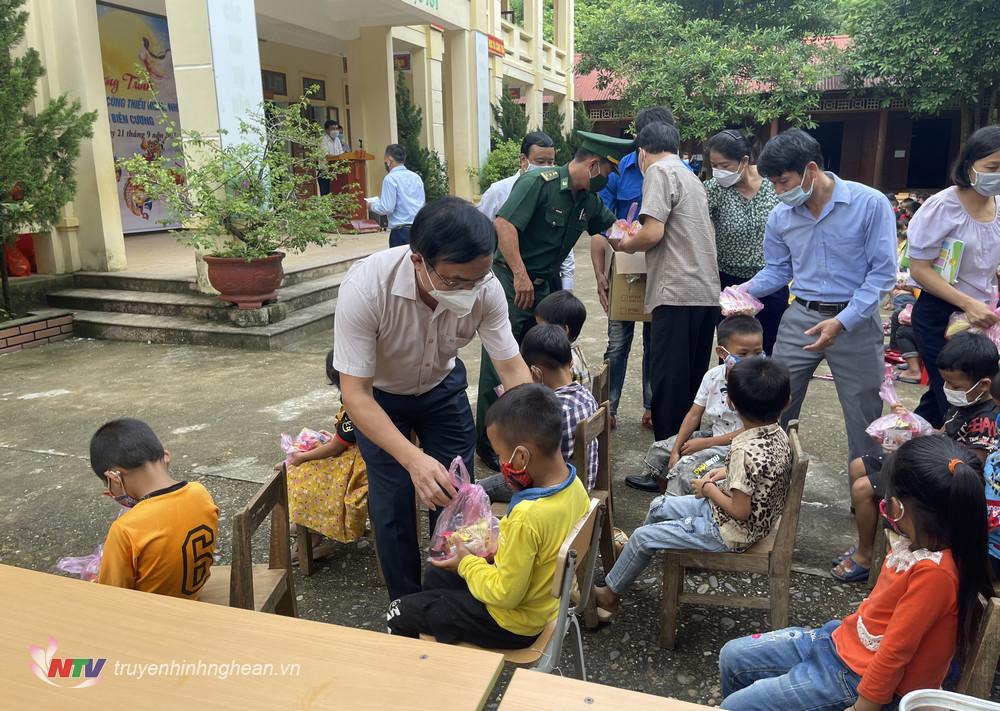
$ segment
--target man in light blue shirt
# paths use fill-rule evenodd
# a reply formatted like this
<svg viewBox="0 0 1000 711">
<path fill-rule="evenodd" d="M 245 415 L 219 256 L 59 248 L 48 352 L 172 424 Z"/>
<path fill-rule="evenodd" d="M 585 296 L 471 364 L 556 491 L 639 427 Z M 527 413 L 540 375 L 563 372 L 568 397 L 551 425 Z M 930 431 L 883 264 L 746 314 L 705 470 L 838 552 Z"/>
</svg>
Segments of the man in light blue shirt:
<svg viewBox="0 0 1000 711">
<path fill-rule="evenodd" d="M 886 292 L 895 284 L 897 274 L 896 223 L 889 201 L 876 190 L 823 171 L 823 157 L 819 143 L 802 129 L 790 129 L 769 140 L 758 161 L 758 171 L 773 183 L 781 203 L 771 213 L 765 229 L 764 250 L 766 265 L 748 284 L 752 296 L 767 296 L 791 282 L 795 301 L 782 318 L 773 355 L 791 370 L 791 402 L 784 415 L 784 422 L 798 417 L 810 380 L 818 364 L 825 359 L 833 375 L 845 419 L 850 459 L 880 452 L 877 445 L 864 430 L 883 411 L 879 393 L 884 367 L 884 339 L 878 307 Z"/>
<path fill-rule="evenodd" d="M 390 230 L 389 247 L 396 247 L 409 243 L 410 228 L 416 215 L 425 203 L 424 185 L 421 176 L 405 168 L 406 152 L 400 144 L 391 144 L 386 147 L 384 158 L 384 165 L 388 174 L 383 181 L 380 196 L 365 198 L 371 211 L 388 217 L 388 225 Z"/>
</svg>

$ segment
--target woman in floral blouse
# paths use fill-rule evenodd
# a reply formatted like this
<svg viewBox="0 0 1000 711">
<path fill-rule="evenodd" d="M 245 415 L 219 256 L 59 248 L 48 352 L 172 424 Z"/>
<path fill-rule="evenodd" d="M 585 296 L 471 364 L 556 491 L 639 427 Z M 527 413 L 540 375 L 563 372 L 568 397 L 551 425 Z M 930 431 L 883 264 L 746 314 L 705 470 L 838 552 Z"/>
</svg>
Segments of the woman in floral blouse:
<svg viewBox="0 0 1000 711">
<path fill-rule="evenodd" d="M 748 282 L 765 264 L 763 247 L 765 226 L 770 212 L 778 202 L 773 185 L 757 173 L 756 164 L 759 147 L 753 135 L 746 135 L 735 130 L 727 130 L 714 135 L 705 146 L 714 176 L 705 183 L 711 217 L 716 233 L 718 266 L 722 288 Z M 788 304 L 789 292 L 787 287 L 762 299 L 764 307 L 757 317 L 761 322 L 764 330 L 764 349 L 769 355 L 773 348 L 782 316 Z"/>
</svg>

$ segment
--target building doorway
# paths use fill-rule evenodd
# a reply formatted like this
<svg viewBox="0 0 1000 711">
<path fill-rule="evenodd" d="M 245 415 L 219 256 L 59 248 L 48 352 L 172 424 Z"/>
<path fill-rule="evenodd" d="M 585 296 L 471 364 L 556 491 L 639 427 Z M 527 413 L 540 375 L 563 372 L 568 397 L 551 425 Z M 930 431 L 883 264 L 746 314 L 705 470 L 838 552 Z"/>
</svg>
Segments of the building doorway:
<svg viewBox="0 0 1000 711">
<path fill-rule="evenodd" d="M 823 122 L 808 131 L 821 145 L 826 170 L 839 174 L 841 167 L 841 161 L 843 145 L 844 127 L 844 122 L 840 121 Z"/>
<path fill-rule="evenodd" d="M 907 187 L 919 189 L 943 189 L 949 182 L 948 175 L 950 146 L 953 128 L 953 120 L 949 118 L 928 118 L 913 120 L 912 125 L 912 132 L 907 180 Z"/>
</svg>

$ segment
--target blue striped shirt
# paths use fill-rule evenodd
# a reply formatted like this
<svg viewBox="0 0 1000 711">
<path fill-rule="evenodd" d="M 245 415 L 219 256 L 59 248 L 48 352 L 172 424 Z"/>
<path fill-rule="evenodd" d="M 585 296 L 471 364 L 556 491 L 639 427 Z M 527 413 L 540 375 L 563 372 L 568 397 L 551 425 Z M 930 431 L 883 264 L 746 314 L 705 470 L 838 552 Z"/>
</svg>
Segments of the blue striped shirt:
<svg viewBox="0 0 1000 711">
<path fill-rule="evenodd" d="M 419 175 L 401 165 L 393 168 L 383 180 L 380 197 L 368 205 L 373 212 L 388 216 L 389 230 L 412 224 L 416 215 L 426 202 L 423 181 Z"/>
</svg>

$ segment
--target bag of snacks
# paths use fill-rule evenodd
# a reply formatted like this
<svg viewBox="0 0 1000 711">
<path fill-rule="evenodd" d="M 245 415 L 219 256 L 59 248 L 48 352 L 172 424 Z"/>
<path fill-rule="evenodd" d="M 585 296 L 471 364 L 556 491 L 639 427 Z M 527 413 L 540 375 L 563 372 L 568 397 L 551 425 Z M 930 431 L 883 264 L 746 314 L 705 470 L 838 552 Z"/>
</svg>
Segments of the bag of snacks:
<svg viewBox="0 0 1000 711">
<path fill-rule="evenodd" d="M 866 433 L 879 443 L 886 452 L 893 452 L 903 444 L 913 438 L 934 434 L 935 430 L 924 418 L 907 410 L 900 405 L 894 385 L 894 368 L 891 364 L 886 366 L 884 379 L 880 388 L 880 397 L 888 404 L 892 411 L 872 422 L 866 429 Z"/>
<path fill-rule="evenodd" d="M 496 552 L 499 538 L 499 522 L 492 512 L 488 495 L 481 485 L 473 483 L 461 457 L 455 457 L 449 471 L 456 484 L 457 494 L 440 514 L 431 540 L 430 555 L 435 558 L 448 558 L 456 553 L 456 541 L 461 541 L 470 552 L 480 557 L 488 558 Z"/>
</svg>

